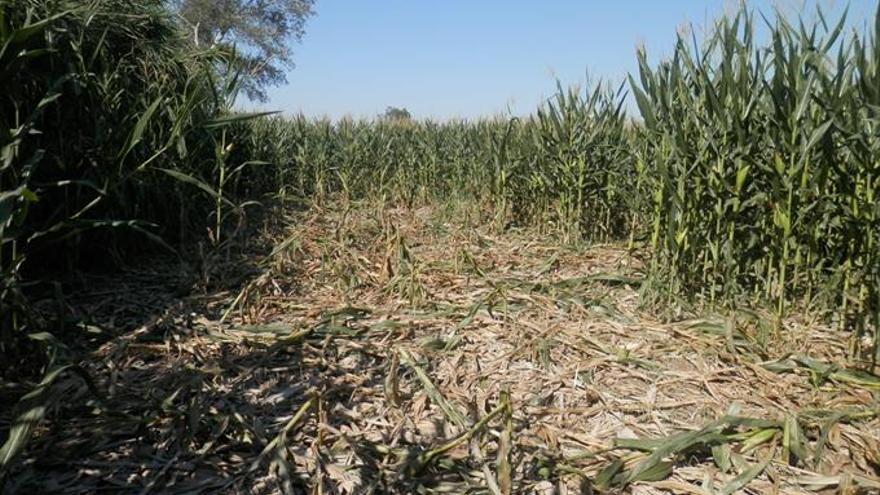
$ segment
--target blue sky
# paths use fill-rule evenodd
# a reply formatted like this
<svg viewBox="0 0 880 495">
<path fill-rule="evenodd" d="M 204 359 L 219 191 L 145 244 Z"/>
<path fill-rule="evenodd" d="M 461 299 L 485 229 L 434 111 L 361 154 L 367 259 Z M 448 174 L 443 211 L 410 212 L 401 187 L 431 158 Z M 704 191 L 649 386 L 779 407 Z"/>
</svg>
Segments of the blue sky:
<svg viewBox="0 0 880 495">
<path fill-rule="evenodd" d="M 445 0 L 316 0 L 317 15 L 308 21 L 306 37 L 295 49 L 296 68 L 288 74 L 289 85 L 270 90 L 270 102 L 260 108 L 336 118 L 346 115 L 369 118 L 378 115 L 388 106 L 405 107 L 418 118 L 468 118 L 510 112 L 516 115 L 528 114 L 555 89 L 557 77 L 564 85 L 583 83 L 586 74 L 618 82 L 636 68 L 635 48 L 644 43 L 652 59 L 669 53 L 677 28 L 689 22 L 701 28 L 721 13 L 738 5 L 734 0 Z M 769 13 L 775 5 L 790 13 L 818 2 L 828 11 L 838 12 L 847 2 L 831 0 L 751 0 L 748 5 Z M 849 19 L 856 25 L 864 26 L 872 17 L 877 0 L 851 0 Z"/>
</svg>

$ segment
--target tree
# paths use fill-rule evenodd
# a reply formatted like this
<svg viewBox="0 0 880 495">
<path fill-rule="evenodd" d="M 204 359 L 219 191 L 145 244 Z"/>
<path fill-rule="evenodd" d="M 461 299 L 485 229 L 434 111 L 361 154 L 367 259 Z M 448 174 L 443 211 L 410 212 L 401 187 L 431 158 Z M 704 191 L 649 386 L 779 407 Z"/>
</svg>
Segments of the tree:
<svg viewBox="0 0 880 495">
<path fill-rule="evenodd" d="M 386 109 L 382 117 L 386 120 L 397 121 L 407 121 L 412 119 L 411 115 L 409 111 L 405 108 L 399 108 L 390 106 L 386 108 Z"/>
<path fill-rule="evenodd" d="M 266 87 L 282 85 L 287 82 L 285 71 L 294 67 L 292 45 L 302 39 L 307 19 L 314 14 L 314 0 L 170 0 L 179 15 L 192 32 L 195 43 L 202 46 L 235 46 L 237 65 L 234 69 L 242 71 L 242 88 L 251 100 L 263 101 L 267 100 Z"/>
</svg>

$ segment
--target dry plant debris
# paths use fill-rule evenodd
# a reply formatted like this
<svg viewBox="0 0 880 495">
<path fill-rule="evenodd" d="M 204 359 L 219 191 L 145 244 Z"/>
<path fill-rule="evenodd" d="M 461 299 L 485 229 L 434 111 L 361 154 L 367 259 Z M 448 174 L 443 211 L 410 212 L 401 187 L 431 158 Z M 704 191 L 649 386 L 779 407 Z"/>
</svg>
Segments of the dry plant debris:
<svg viewBox="0 0 880 495">
<path fill-rule="evenodd" d="M 760 314 L 663 323 L 640 306 L 638 289 L 642 272 L 638 254 L 616 245 L 574 248 L 522 229 L 502 232 L 463 220 L 479 216 L 433 208 L 387 208 L 339 203 L 289 215 L 289 237 L 281 240 L 240 292 L 185 297 L 179 305 L 101 346 L 82 367 L 93 378 L 97 396 L 72 372 L 53 384 L 51 410 L 7 484 L 7 492 L 50 493 L 509 493 L 774 494 L 880 492 L 880 426 L 877 375 L 846 368 L 845 336 L 811 321 L 784 321 L 785 331 L 773 332 Z"/>
</svg>

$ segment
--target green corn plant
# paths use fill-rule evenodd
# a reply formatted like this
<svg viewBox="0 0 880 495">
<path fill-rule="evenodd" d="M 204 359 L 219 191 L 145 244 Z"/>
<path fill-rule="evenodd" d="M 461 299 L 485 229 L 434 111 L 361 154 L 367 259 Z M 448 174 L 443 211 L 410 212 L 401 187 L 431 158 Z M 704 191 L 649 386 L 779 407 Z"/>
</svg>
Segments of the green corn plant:
<svg viewBox="0 0 880 495">
<path fill-rule="evenodd" d="M 665 280 L 652 286 L 665 287 L 668 294 L 690 295 L 714 305 L 772 304 L 781 318 L 790 305 L 808 305 L 834 315 L 842 326 L 853 329 L 856 339 L 876 323 L 876 240 L 877 234 L 876 199 L 876 86 L 877 62 L 876 31 L 866 39 L 857 32 L 845 37 L 846 14 L 830 23 L 819 9 L 816 22 L 789 22 L 783 15 L 763 19 L 770 34 L 765 46 L 755 43 L 756 22 L 753 14 L 744 9 L 734 16 L 720 19 L 702 42 L 680 35 L 672 56 L 652 68 L 644 51 L 638 52 L 639 72 L 629 81 L 643 120 L 642 146 L 637 148 L 640 186 L 651 192 L 654 209 L 645 212 L 645 226 L 650 224 L 653 278 Z"/>
</svg>

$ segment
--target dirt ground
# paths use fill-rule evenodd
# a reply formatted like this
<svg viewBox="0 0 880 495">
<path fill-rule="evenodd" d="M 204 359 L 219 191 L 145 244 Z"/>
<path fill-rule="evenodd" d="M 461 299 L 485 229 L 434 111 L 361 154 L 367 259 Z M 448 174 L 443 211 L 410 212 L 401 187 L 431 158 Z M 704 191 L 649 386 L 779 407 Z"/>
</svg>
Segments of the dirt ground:
<svg viewBox="0 0 880 495">
<path fill-rule="evenodd" d="M 54 384 L 52 408 L 4 489 L 10 493 L 542 493 L 732 494 L 880 493 L 880 378 L 846 367 L 848 337 L 814 321 L 789 319 L 778 325 L 764 315 L 742 312 L 733 317 L 682 317 L 668 323 L 653 315 L 677 313 L 675 308 L 650 308 L 640 302 L 643 258 L 623 245 L 565 246 L 552 236 L 528 230 L 499 231 L 468 212 L 429 208 L 398 209 L 338 203 L 278 218 L 287 225 L 270 254 L 243 261 L 216 255 L 194 271 L 211 288 L 211 277 L 241 278 L 236 290 L 175 294 L 176 272 L 156 267 L 106 281 L 101 293 L 80 295 L 77 310 L 94 316 L 96 334 L 102 325 L 118 328 L 81 365 L 94 382 L 90 389 L 78 373 L 67 373 Z M 140 321 L 130 307 L 162 307 Z"/>
</svg>

